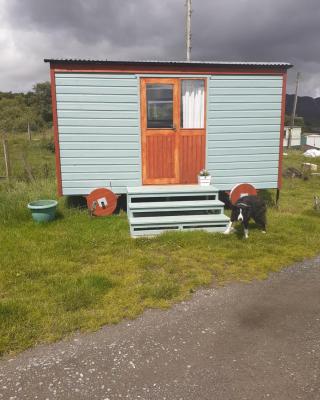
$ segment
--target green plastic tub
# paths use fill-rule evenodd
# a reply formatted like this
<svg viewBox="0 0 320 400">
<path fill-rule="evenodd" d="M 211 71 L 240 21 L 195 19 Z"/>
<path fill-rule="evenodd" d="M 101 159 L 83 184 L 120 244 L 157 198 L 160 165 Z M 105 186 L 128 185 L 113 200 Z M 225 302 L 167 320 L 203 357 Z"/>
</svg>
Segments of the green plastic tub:
<svg viewBox="0 0 320 400">
<path fill-rule="evenodd" d="M 33 220 L 37 222 L 47 222 L 51 221 L 55 218 L 56 214 L 56 210 L 58 202 L 55 200 L 39 200 L 37 201 L 29 202 L 28 207 L 31 211 Z"/>
</svg>

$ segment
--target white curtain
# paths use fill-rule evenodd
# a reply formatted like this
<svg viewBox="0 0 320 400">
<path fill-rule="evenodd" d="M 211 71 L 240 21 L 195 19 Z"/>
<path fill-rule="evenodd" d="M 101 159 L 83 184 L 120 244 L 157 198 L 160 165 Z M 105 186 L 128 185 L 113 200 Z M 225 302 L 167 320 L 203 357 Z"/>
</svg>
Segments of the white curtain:
<svg viewBox="0 0 320 400">
<path fill-rule="evenodd" d="M 183 79 L 182 82 L 182 116 L 183 128 L 190 128 L 188 129 L 197 128 L 204 128 L 204 81 L 200 80 L 190 79 L 191 80 Z"/>
</svg>

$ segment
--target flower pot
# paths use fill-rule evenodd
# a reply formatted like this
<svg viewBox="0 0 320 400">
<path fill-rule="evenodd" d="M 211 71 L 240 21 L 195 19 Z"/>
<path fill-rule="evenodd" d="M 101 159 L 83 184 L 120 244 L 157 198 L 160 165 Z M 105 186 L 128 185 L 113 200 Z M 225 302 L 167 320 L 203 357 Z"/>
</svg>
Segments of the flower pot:
<svg viewBox="0 0 320 400">
<path fill-rule="evenodd" d="M 37 201 L 29 202 L 28 207 L 31 211 L 33 220 L 37 222 L 48 222 L 54 219 L 56 215 L 56 210 L 57 204 L 58 204 L 56 200 L 39 200 Z"/>
<path fill-rule="evenodd" d="M 198 184 L 201 186 L 209 186 L 211 183 L 212 176 L 211 178 L 210 174 L 209 176 L 200 176 L 199 174 L 198 179 Z"/>
</svg>

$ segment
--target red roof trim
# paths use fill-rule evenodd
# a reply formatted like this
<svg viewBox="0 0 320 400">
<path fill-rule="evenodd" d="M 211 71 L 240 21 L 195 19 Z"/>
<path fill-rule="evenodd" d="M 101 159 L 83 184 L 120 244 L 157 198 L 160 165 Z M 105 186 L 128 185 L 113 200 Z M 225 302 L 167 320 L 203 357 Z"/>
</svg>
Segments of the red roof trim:
<svg viewBox="0 0 320 400">
<path fill-rule="evenodd" d="M 173 64 L 167 65 L 129 65 L 125 64 L 113 65 L 90 64 L 64 63 L 55 63 L 50 66 L 57 72 L 89 72 L 104 73 L 108 72 L 113 73 L 132 73 L 136 74 L 149 73 L 164 73 L 191 74 L 223 74 L 227 73 L 240 74 L 250 74 L 254 73 L 259 74 L 285 74 L 285 68 L 273 67 L 263 68 L 254 66 L 250 67 L 246 66 L 223 66 L 201 65 L 177 65 Z"/>
<path fill-rule="evenodd" d="M 280 136 L 279 153 L 278 176 L 278 189 L 281 189 L 282 185 L 282 175 L 283 155 L 283 146 L 284 136 L 285 116 L 285 112 L 286 94 L 286 90 L 287 74 L 284 74 L 283 77 L 282 98 L 281 111 Z"/>
<path fill-rule="evenodd" d="M 55 152 L 56 170 L 57 188 L 58 196 L 62 196 L 62 188 L 61 169 L 60 156 L 59 135 L 58 131 L 57 112 L 56 93 L 55 76 L 55 72 L 53 68 L 50 69 L 51 87 L 52 106 L 53 122 L 54 136 Z"/>
</svg>

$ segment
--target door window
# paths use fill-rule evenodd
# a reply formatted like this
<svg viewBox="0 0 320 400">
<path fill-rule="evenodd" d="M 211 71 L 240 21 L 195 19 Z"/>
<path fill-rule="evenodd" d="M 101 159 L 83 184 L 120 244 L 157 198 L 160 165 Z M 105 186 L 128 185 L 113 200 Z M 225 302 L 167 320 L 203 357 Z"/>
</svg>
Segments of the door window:
<svg viewBox="0 0 320 400">
<path fill-rule="evenodd" d="M 147 128 L 173 128 L 173 84 L 156 84 L 147 84 L 146 90 L 147 112 Z"/>
</svg>

